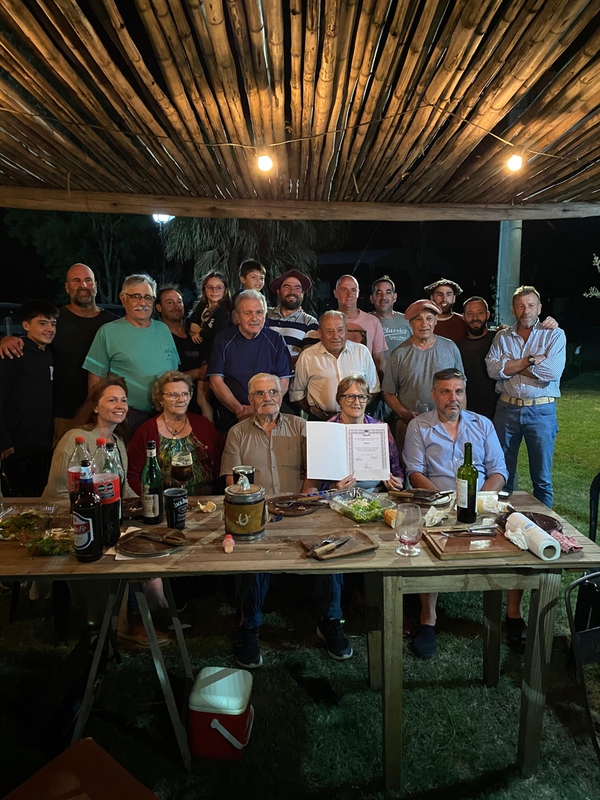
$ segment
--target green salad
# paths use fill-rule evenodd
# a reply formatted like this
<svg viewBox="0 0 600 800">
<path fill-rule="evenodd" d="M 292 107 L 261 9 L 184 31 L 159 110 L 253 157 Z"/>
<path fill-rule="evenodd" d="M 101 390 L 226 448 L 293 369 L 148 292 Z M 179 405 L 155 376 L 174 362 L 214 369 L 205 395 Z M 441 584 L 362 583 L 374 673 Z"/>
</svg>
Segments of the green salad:
<svg viewBox="0 0 600 800">
<path fill-rule="evenodd" d="M 74 540 L 72 531 L 68 531 L 58 528 L 46 532 L 42 537 L 34 539 L 27 543 L 28 554 L 31 556 L 57 556 L 68 555 L 74 552 Z"/>
<path fill-rule="evenodd" d="M 362 522 L 373 522 L 383 519 L 384 515 L 384 509 L 378 499 L 370 500 L 362 498 L 358 498 L 348 502 L 349 514 L 355 521 Z"/>
<path fill-rule="evenodd" d="M 13 516 L 8 517 L 0 522 L 0 539 L 10 540 L 29 539 L 30 535 L 44 530 L 48 525 L 48 516 L 36 511 L 24 511 Z"/>
</svg>

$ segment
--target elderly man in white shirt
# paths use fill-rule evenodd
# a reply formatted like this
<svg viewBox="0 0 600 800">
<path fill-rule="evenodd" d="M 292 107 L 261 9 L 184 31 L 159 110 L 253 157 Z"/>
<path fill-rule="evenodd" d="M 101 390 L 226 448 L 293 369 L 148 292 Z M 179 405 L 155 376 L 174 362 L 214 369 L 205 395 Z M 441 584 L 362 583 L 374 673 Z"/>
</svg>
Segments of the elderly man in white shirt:
<svg viewBox="0 0 600 800">
<path fill-rule="evenodd" d="M 320 342 L 302 351 L 296 364 L 295 376 L 289 395 L 290 401 L 299 403 L 313 420 L 327 420 L 338 412 L 340 408 L 336 400 L 337 387 L 341 379 L 350 375 L 362 375 L 368 383 L 371 394 L 378 394 L 380 385 L 374 361 L 367 347 L 348 340 L 347 323 L 344 314 L 338 311 L 327 311 L 319 319 Z"/>
</svg>

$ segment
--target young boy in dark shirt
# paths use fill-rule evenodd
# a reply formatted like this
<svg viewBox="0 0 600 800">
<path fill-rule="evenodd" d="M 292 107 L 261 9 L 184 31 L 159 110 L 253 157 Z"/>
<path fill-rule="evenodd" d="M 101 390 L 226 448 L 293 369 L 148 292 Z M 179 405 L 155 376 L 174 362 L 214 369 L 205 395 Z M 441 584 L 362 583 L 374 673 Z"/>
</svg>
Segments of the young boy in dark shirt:
<svg viewBox="0 0 600 800">
<path fill-rule="evenodd" d="M 22 358 L 0 360 L 0 458 L 6 493 L 10 496 L 41 496 L 46 483 L 52 452 L 53 430 L 53 406 L 52 402 L 53 358 L 50 347 L 56 332 L 57 308 L 48 301 L 39 299 L 27 302 L 21 308 L 22 325 L 26 333 Z"/>
</svg>

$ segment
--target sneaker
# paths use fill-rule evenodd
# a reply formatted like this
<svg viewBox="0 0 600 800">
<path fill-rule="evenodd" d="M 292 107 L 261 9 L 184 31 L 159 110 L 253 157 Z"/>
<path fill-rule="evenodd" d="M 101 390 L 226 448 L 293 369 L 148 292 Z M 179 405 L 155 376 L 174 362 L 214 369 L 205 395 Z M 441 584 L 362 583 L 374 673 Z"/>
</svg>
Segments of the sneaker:
<svg viewBox="0 0 600 800">
<path fill-rule="evenodd" d="M 259 627 L 250 629 L 244 627 L 240 627 L 238 632 L 234 650 L 234 660 L 240 666 L 249 669 L 259 668 L 263 662 L 258 639 L 259 631 Z"/>
<path fill-rule="evenodd" d="M 522 618 L 513 618 L 505 617 L 505 627 L 508 647 L 513 648 L 520 648 L 524 643 L 526 638 L 527 626 L 525 622 Z"/>
<path fill-rule="evenodd" d="M 425 660 L 429 660 L 435 655 L 437 647 L 436 641 L 435 626 L 429 625 L 421 624 L 420 628 L 410 644 L 411 652 L 418 658 Z"/>
<path fill-rule="evenodd" d="M 341 624 L 341 620 L 337 619 L 324 618 L 319 624 L 317 628 L 317 634 L 320 639 L 324 641 L 328 655 L 333 659 L 339 661 L 349 659 L 353 654 L 353 650 L 348 639 L 345 635 Z"/>
</svg>

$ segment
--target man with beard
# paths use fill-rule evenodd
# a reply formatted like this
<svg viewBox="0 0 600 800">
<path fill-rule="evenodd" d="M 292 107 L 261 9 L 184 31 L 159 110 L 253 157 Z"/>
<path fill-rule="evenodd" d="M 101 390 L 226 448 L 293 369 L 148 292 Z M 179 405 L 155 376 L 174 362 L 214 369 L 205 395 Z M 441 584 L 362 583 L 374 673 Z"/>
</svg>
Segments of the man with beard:
<svg viewBox="0 0 600 800">
<path fill-rule="evenodd" d="M 394 310 L 394 304 L 397 299 L 395 284 L 388 275 L 384 275 L 373 283 L 370 298 L 375 310 L 371 313 L 378 318 L 382 326 L 388 350 L 388 356 L 394 349 L 405 341 L 411 336 L 412 332 L 409 322 L 405 319 L 405 315 L 400 312 Z"/>
<path fill-rule="evenodd" d="M 281 334 L 284 338 L 294 365 L 301 351 L 306 344 L 312 344 L 318 341 L 318 323 L 315 317 L 305 312 L 301 307 L 305 293 L 310 289 L 312 282 L 307 276 L 293 268 L 272 281 L 269 285 L 270 290 L 277 295 L 279 303 L 276 307 L 268 310 L 267 315 L 267 326 Z"/>
<path fill-rule="evenodd" d="M 465 377 L 459 369 L 443 369 L 434 374 L 431 396 L 435 404 L 435 410 L 419 415 L 408 424 L 403 452 L 406 473 L 412 487 L 443 491 L 456 489 L 456 472 L 455 463 L 463 463 L 465 442 L 471 442 L 472 448 L 473 464 L 478 470 L 478 491 L 500 491 L 504 485 L 507 475 L 503 453 L 492 422 L 485 417 L 466 410 Z M 411 650 L 419 658 L 430 659 L 436 652 L 435 630 L 437 593 L 424 593 L 420 595 L 421 603 L 420 628 L 411 644 Z M 519 594 L 509 593 L 509 603 L 519 601 Z"/>
<path fill-rule="evenodd" d="M 438 335 L 450 339 L 456 343 L 467 334 L 467 328 L 463 316 L 453 311 L 453 307 L 457 296 L 462 293 L 462 289 L 456 282 L 443 278 L 423 288 L 429 293 L 430 300 L 440 307 L 441 312 L 438 316 L 436 331 Z"/>
<path fill-rule="evenodd" d="M 55 337 L 51 347 L 54 359 L 53 402 L 54 428 L 54 440 L 55 444 L 70 428 L 77 411 L 86 399 L 88 374 L 82 365 L 97 332 L 103 325 L 117 319 L 116 315 L 100 308 L 96 304 L 97 285 L 93 271 L 85 264 L 77 263 L 69 268 L 66 275 L 65 290 L 70 299 L 70 303 L 60 308 Z M 19 337 L 5 337 L 0 344 L 0 357 L 21 357 L 23 350 L 23 339 Z"/>
<path fill-rule="evenodd" d="M 467 335 L 457 343 L 463 361 L 464 371 L 468 383 L 467 404 L 467 409 L 493 420 L 498 395 L 495 390 L 495 380 L 489 377 L 485 361 L 495 335 L 487 326 L 490 315 L 488 304 L 483 297 L 473 296 L 464 302 L 463 307 L 464 320 L 467 328 Z"/>
<path fill-rule="evenodd" d="M 206 371 L 206 365 L 201 366 L 202 344 L 197 344 L 192 340 L 184 323 L 184 303 L 179 287 L 173 284 L 169 284 L 160 288 L 157 293 L 155 307 L 161 321 L 165 323 L 170 331 L 179 355 L 180 360 L 179 371 L 187 374 L 194 383 L 194 395 L 188 407 L 189 412 L 201 414 L 212 421 L 212 409 L 203 391 L 198 392 L 198 380 L 203 379 Z"/>
</svg>

